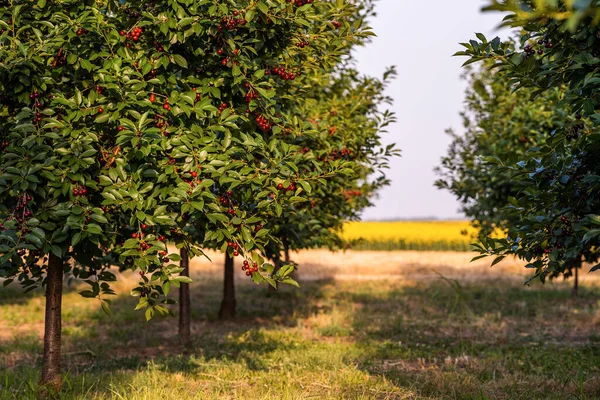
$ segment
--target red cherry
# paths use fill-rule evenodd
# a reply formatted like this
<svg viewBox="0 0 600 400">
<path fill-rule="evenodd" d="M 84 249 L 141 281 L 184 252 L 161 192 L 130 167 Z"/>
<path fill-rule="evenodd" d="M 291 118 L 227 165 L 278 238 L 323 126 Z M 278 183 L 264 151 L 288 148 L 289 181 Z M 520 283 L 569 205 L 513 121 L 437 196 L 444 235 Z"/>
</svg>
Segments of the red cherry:
<svg viewBox="0 0 600 400">
<path fill-rule="evenodd" d="M 99 108 L 97 109 L 99 110 L 97 110 L 99 114 L 103 113 L 104 111 L 105 110 L 101 107 Z"/>
<path fill-rule="evenodd" d="M 145 230 L 149 227 L 148 226 L 147 224 L 142 224 L 142 229 Z"/>
<path fill-rule="evenodd" d="M 133 239 L 137 239 L 139 237 L 138 233 L 132 233 L 131 236 Z"/>
<path fill-rule="evenodd" d="M 198 173 L 194 171 L 192 173 L 191 171 L 191 176 L 194 177 L 194 178 L 198 176 Z"/>
<path fill-rule="evenodd" d="M 123 30 L 122 30 L 119 32 L 120 36 L 125 36 L 126 34 L 127 33 Z"/>
</svg>

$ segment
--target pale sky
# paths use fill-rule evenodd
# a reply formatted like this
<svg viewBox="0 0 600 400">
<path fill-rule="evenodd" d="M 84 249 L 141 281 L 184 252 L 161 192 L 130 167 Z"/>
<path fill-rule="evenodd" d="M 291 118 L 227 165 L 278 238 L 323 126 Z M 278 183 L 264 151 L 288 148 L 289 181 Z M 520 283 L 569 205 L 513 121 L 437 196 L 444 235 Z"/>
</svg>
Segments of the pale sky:
<svg viewBox="0 0 600 400">
<path fill-rule="evenodd" d="M 375 207 L 368 209 L 363 215 L 363 219 L 382 219 L 427 217 L 448 218 L 460 218 L 458 203 L 452 195 L 433 186 L 436 176 L 433 170 L 447 150 L 450 140 L 445 131 L 449 126 L 462 133 L 462 127 L 459 115 L 464 97 L 465 82 L 461 80 L 461 66 L 465 58 L 450 56 L 461 49 L 459 42 L 466 42 L 475 37 L 475 32 L 483 32 L 487 37 L 506 36 L 506 32 L 496 30 L 502 18 L 501 14 L 479 12 L 485 2 L 481 0 L 379 0 L 376 7 L 378 16 L 370 23 L 378 37 L 372 43 L 356 52 L 359 70 L 370 75 L 381 77 L 387 65 L 397 65 L 398 76 L 389 88 L 388 93 L 394 100 L 393 111 L 397 113 L 398 123 L 390 127 L 385 139 L 386 143 L 397 143 L 403 155 L 393 161 L 388 175 L 393 184 L 382 191 Z"/>
</svg>

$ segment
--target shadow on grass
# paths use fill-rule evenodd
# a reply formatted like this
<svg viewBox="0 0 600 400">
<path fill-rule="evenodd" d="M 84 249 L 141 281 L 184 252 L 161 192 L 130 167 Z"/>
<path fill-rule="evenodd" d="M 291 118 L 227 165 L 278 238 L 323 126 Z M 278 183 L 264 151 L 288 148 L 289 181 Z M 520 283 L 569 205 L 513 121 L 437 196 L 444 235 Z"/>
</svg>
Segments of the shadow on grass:
<svg viewBox="0 0 600 400">
<path fill-rule="evenodd" d="M 600 343 L 598 333 L 600 288 L 583 288 L 579 299 L 571 299 L 569 285 L 524 288 L 507 281 L 462 284 L 446 280 L 421 281 L 410 285 L 400 282 L 335 282 L 328 280 L 304 283 L 300 289 L 285 288 L 274 295 L 247 282 L 237 282 L 238 320 L 223 322 L 216 319 L 221 293 L 221 281 L 206 279 L 192 285 L 193 344 L 184 350 L 179 344 L 176 318 L 159 318 L 146 323 L 141 312 L 132 312 L 137 300 L 126 295 L 114 298 L 112 318 L 97 309 L 79 318 L 80 329 L 65 334 L 65 369 L 74 382 L 68 392 L 81 398 L 111 396 L 107 386 L 82 382 L 85 376 L 104 382 L 114 379 L 110 373 L 120 371 L 119 385 L 132 385 L 137 374 L 152 369 L 168 377 L 210 375 L 213 364 L 243 374 L 272 376 L 273 356 L 285 353 L 310 360 L 303 368 L 310 371 L 313 358 L 325 357 L 320 352 L 338 352 L 344 368 L 360 371 L 371 377 L 383 377 L 394 387 L 409 388 L 423 398 L 473 399 L 478 398 L 595 398 L 600 392 Z M 27 362 L 0 373 L 0 395 L 3 381 L 10 382 L 10 393 L 29 393 L 34 365 L 31 356 L 33 349 L 16 341 L 1 346 L 21 348 Z M 304 337 L 303 329 L 310 331 L 310 338 Z M 233 379 L 222 375 L 210 379 Z M 342 368 L 332 361 L 331 369 Z M 381 396 L 363 398 L 403 398 Z"/>
<path fill-rule="evenodd" d="M 600 309 L 600 290 L 596 287 L 583 289 L 579 298 L 571 298 L 571 288 L 566 284 L 559 284 L 526 288 L 506 285 L 501 282 L 492 285 L 462 284 L 455 281 L 425 283 L 390 291 L 386 297 L 368 296 L 359 293 L 352 295 L 353 300 L 364 304 L 362 310 L 354 316 L 353 326 L 356 342 L 363 352 L 358 362 L 361 368 L 373 375 L 381 375 L 398 386 L 415 388 L 417 394 L 425 397 L 466 399 L 481 398 L 563 399 L 568 398 L 592 399 L 600 397 L 600 337 L 597 332 Z"/>
<path fill-rule="evenodd" d="M 250 283 L 243 282 L 237 287 L 238 317 L 232 321 L 221 321 L 216 318 L 221 298 L 221 283 L 217 281 L 200 280 L 191 287 L 192 305 L 192 345 L 185 349 L 180 346 L 177 330 L 177 317 L 157 317 L 149 322 L 145 321 L 143 311 L 133 312 L 138 300 L 126 294 L 112 298 L 112 316 L 107 316 L 97 307 L 78 314 L 69 311 L 75 304 L 63 304 L 63 350 L 66 366 L 74 372 L 99 370 L 115 365 L 128 368 L 137 368 L 151 359 L 167 358 L 180 353 L 212 359 L 238 359 L 248 353 L 257 354 L 268 353 L 289 345 L 285 338 L 279 337 L 276 341 L 263 332 L 274 327 L 292 327 L 312 313 L 327 311 L 328 306 L 318 304 L 323 295 L 320 289 L 322 285 L 329 285 L 331 281 L 312 282 L 301 290 L 285 288 L 276 293 L 268 292 L 266 287 L 256 287 Z M 26 334 L 10 338 L 0 338 L 0 356 L 12 353 L 11 367 L 37 359 L 42 350 L 41 339 Z M 14 296 L 11 304 L 27 303 L 31 299 L 40 298 L 44 295 L 39 291 L 24 294 L 12 289 Z M 263 368 L 251 358 L 246 358 L 248 369 L 258 369 Z M 177 363 L 181 369 L 189 372 L 193 368 L 194 362 L 187 366 L 180 358 Z M 81 299 L 82 303 L 88 305 L 95 300 Z M 30 310 L 26 312 L 37 312 L 43 315 L 43 310 Z M 177 306 L 172 306 L 172 311 L 177 314 Z M 75 290 L 66 288 L 67 292 Z"/>
</svg>

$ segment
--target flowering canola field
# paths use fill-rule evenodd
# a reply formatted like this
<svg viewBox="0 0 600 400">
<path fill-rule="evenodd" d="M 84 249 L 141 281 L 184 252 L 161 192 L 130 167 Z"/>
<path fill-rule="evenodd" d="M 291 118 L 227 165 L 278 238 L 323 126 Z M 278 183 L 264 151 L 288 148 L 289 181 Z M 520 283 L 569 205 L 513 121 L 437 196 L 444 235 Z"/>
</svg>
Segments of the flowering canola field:
<svg viewBox="0 0 600 400">
<path fill-rule="evenodd" d="M 474 242 L 473 236 L 477 231 L 470 226 L 469 221 L 404 221 L 382 222 L 364 222 L 351 222 L 345 225 L 344 229 L 343 238 L 351 242 L 353 250 L 379 250 L 383 251 L 406 250 L 423 250 L 429 251 L 433 250 L 446 251 L 471 251 L 470 244 Z"/>
</svg>

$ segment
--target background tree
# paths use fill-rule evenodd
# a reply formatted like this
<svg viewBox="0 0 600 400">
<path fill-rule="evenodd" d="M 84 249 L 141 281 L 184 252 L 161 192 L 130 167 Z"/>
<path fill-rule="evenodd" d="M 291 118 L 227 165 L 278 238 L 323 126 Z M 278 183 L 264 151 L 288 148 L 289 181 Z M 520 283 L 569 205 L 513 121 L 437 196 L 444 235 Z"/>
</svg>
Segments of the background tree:
<svg viewBox="0 0 600 400">
<path fill-rule="evenodd" d="M 563 92 L 556 106 L 567 114 L 556 130 L 548 132 L 548 139 L 540 146 L 532 147 L 515 163 L 496 160 L 499 169 L 507 171 L 526 188 L 518 192 L 505 211 L 512 219 L 506 238 L 498 239 L 483 238 L 480 248 L 483 255 L 507 256 L 512 253 L 529 262 L 528 266 L 536 271 L 533 277 L 544 281 L 547 277 L 570 273 L 583 263 L 596 263 L 598 259 L 598 238 L 600 234 L 598 212 L 598 169 L 600 165 L 596 156 L 599 144 L 598 125 L 600 119 L 597 113 L 600 96 L 597 88 L 600 82 L 596 66 L 600 63 L 598 24 L 600 20 L 600 7 L 597 1 L 578 3 L 564 2 L 492 1 L 487 9 L 507 12 L 504 24 L 521 29 L 520 51 L 512 51 L 510 42 L 503 43 L 497 38 L 490 42 L 480 33 L 477 40 L 463 44 L 466 50 L 456 54 L 470 57 L 469 63 L 492 59 L 508 85 L 518 88 L 530 88 L 533 96 L 546 95 L 557 90 Z M 591 271 L 599 269 L 598 264 Z"/>
<path fill-rule="evenodd" d="M 459 135 L 450 130 L 446 132 L 453 138 L 446 157 L 442 157 L 441 165 L 435 170 L 441 178 L 435 183 L 438 187 L 449 191 L 461 201 L 461 210 L 473 223 L 480 235 L 490 235 L 499 230 L 504 231 L 518 221 L 511 221 L 516 216 L 507 210 L 513 197 L 528 186 L 522 181 L 513 179 L 511 171 L 497 167 L 498 163 L 515 164 L 533 147 L 543 145 L 553 130 L 560 126 L 566 113 L 557 106 L 560 96 L 558 88 L 533 99 L 531 97 L 533 91 L 525 88 L 516 91 L 508 84 L 504 75 L 500 72 L 489 70 L 493 62 L 488 62 L 480 68 L 468 70 L 466 77 L 468 84 L 465 99 L 465 110 L 461 114 L 465 131 L 464 135 Z"/>
<path fill-rule="evenodd" d="M 285 160 L 291 167 L 285 171 L 285 176 L 277 182 L 278 193 L 275 199 L 286 197 L 289 201 L 277 209 L 275 215 L 269 215 L 269 221 L 284 219 L 290 204 L 301 204 L 298 194 L 304 192 L 310 192 L 312 187 L 327 184 L 333 179 L 347 179 L 352 171 L 349 160 L 318 160 L 313 157 L 305 168 L 301 167 L 307 158 L 304 142 L 317 135 L 326 137 L 330 134 L 324 127 L 320 132 L 307 122 L 306 114 L 296 112 L 302 107 L 302 112 L 310 109 L 302 105 L 317 87 L 323 94 L 328 92 L 321 87 L 330 85 L 331 73 L 348 55 L 352 46 L 364 42 L 372 34 L 369 27 L 364 24 L 363 19 L 372 13 L 373 7 L 370 1 L 357 4 L 324 1 L 305 5 L 301 8 L 308 13 L 306 18 L 313 21 L 294 44 L 296 57 L 305 57 L 305 67 L 301 69 L 302 73 L 296 75 L 279 66 L 285 63 L 272 64 L 272 68 L 268 68 L 266 77 L 270 77 L 272 85 L 283 85 L 288 91 L 287 96 L 283 96 L 277 101 L 280 123 L 268 126 L 273 133 L 278 135 L 289 149 Z M 233 265 L 233 257 L 242 253 L 237 243 L 231 241 L 229 248 L 225 249 L 217 242 L 211 242 L 204 239 L 204 245 L 225 251 L 224 296 L 219 313 L 221 318 L 231 318 L 235 313 L 235 301 Z M 245 82 L 244 100 L 249 106 L 248 111 L 252 110 L 262 101 L 259 91 L 253 87 L 252 82 Z M 324 41 L 331 44 L 332 53 L 339 57 L 311 57 L 315 41 Z M 219 199 L 225 206 L 240 203 L 237 190 L 221 191 Z M 244 260 L 244 268 L 247 274 L 260 281 L 264 278 L 253 274 L 254 267 L 251 260 Z M 264 233 L 272 231 L 273 224 L 269 222 L 266 226 L 259 222 L 250 230 Z M 331 101 L 325 96 L 321 95 L 321 108 L 331 108 Z M 285 11 L 297 9 L 298 4 L 290 4 Z M 259 217 L 255 216 L 241 223 L 256 222 Z M 257 123 L 261 129 L 265 122 L 257 117 Z M 267 274 L 276 273 L 277 268 L 267 270 Z M 306 174 L 310 175 L 310 179 L 301 179 Z M 188 321 L 181 326 L 190 326 Z M 266 269 L 274 267 L 265 264 Z M 261 254 L 271 254 L 261 250 Z M 190 314 L 183 312 L 182 317 Z M 267 237 L 273 243 L 272 236 Z"/>
<path fill-rule="evenodd" d="M 289 260 L 289 251 L 321 247 L 336 249 L 345 247 L 340 235 L 346 222 L 359 219 L 361 211 L 372 205 L 371 200 L 379 189 L 390 183 L 383 172 L 387 167 L 389 158 L 397 154 L 392 145 L 382 148 L 381 137 L 387 126 L 395 120 L 394 114 L 381 108 L 392 101 L 383 92 L 396 72 L 393 68 L 387 71 L 382 80 L 361 76 L 352 66 L 345 66 L 325 77 L 321 76 L 309 86 L 313 89 L 304 97 L 308 100 L 298 109 L 300 115 L 309 115 L 310 126 L 320 134 L 310 137 L 305 136 L 289 138 L 301 145 L 306 156 L 301 168 L 314 168 L 315 161 L 326 165 L 336 159 L 345 160 L 353 174 L 345 176 L 341 175 L 313 188 L 310 203 L 291 204 L 280 218 L 270 222 L 279 240 L 270 243 L 269 250 L 272 258 Z"/>
</svg>

